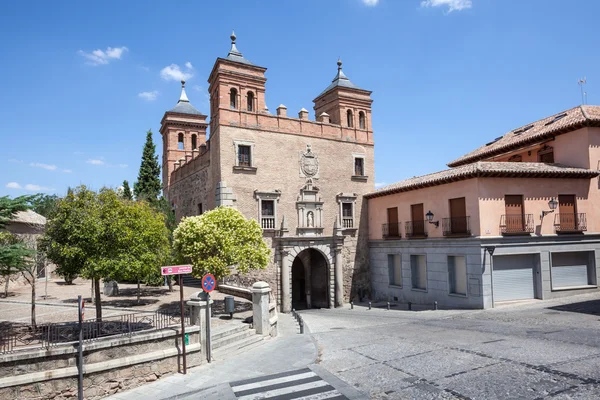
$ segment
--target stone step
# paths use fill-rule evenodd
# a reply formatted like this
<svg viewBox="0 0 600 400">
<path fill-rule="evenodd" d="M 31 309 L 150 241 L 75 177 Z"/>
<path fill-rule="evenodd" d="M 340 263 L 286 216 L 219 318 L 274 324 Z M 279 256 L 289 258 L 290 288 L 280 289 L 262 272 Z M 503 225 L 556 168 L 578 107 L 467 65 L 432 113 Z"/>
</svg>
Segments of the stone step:
<svg viewBox="0 0 600 400">
<path fill-rule="evenodd" d="M 212 341 L 212 348 L 215 349 L 221 348 L 233 343 L 240 342 L 251 336 L 257 336 L 255 329 L 246 329 L 248 330 L 239 331 L 233 334 L 223 336 L 217 339 Z"/>
<path fill-rule="evenodd" d="M 218 360 L 222 360 L 230 357 L 237 354 L 260 346 L 265 343 L 264 337 L 260 335 L 255 334 L 248 337 L 241 341 L 232 343 L 226 346 L 217 349 L 213 351 L 213 358 Z"/>
<path fill-rule="evenodd" d="M 237 334 L 237 333 L 250 330 L 250 325 L 242 323 L 233 324 L 229 323 L 226 324 L 212 329 L 211 334 L 211 340 L 214 342 L 224 337 Z"/>
</svg>

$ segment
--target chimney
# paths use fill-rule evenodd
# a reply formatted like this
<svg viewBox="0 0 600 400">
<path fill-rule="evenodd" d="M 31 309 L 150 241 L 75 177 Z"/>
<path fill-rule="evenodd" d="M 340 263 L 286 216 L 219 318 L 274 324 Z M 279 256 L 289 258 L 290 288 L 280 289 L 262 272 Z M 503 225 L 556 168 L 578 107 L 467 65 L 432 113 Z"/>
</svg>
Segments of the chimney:
<svg viewBox="0 0 600 400">
<path fill-rule="evenodd" d="M 309 114 L 309 112 L 304 108 L 302 108 L 298 113 L 298 118 L 304 120 L 308 120 Z"/>
<path fill-rule="evenodd" d="M 330 123 L 330 115 L 325 112 L 324 112 L 320 114 L 318 118 L 318 121 L 324 123 Z"/>
<path fill-rule="evenodd" d="M 277 107 L 276 112 L 277 110 L 277 116 L 282 117 L 287 117 L 287 108 L 285 105 L 281 104 Z"/>
</svg>

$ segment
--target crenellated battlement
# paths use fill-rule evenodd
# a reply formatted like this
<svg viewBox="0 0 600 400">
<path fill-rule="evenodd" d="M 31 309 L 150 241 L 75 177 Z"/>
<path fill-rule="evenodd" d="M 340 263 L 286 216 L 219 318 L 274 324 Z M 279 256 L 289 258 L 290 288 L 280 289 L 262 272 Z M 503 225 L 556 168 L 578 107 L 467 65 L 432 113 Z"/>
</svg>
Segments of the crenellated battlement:
<svg viewBox="0 0 600 400">
<path fill-rule="evenodd" d="M 198 149 L 194 149 L 190 152 L 186 152 L 185 156 L 174 162 L 174 168 L 171 174 L 170 179 L 171 184 L 174 184 L 190 175 L 206 168 L 210 165 L 210 140 L 207 140 L 206 143 L 201 144 Z"/>
</svg>

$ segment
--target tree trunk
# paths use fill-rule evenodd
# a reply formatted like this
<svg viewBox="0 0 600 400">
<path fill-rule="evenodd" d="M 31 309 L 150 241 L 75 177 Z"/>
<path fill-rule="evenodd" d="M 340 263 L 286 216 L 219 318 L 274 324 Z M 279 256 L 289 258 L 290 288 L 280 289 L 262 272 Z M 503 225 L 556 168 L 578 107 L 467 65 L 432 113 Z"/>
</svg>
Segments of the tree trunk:
<svg viewBox="0 0 600 400">
<path fill-rule="evenodd" d="M 95 287 L 95 279 L 92 278 L 91 285 L 91 301 L 93 305 L 95 301 L 94 289 Z"/>
<path fill-rule="evenodd" d="M 9 285 L 10 275 L 6 275 L 5 290 L 5 298 L 9 297 L 8 296 L 8 291 Z"/>
<path fill-rule="evenodd" d="M 100 286 L 100 279 L 94 279 L 94 287 L 96 315 L 96 320 L 99 322 L 103 321 L 102 320 L 101 298 Z"/>
<path fill-rule="evenodd" d="M 137 304 L 140 304 L 141 291 L 140 286 L 140 280 L 138 276 L 137 283 Z"/>
<path fill-rule="evenodd" d="M 33 275 L 30 283 L 32 291 L 31 304 L 31 323 L 33 331 L 37 330 L 36 329 L 36 282 L 35 275 Z"/>
<path fill-rule="evenodd" d="M 172 281 L 171 276 L 166 276 L 168 284 L 169 292 L 173 292 L 174 291 L 173 284 L 173 279 Z"/>
</svg>

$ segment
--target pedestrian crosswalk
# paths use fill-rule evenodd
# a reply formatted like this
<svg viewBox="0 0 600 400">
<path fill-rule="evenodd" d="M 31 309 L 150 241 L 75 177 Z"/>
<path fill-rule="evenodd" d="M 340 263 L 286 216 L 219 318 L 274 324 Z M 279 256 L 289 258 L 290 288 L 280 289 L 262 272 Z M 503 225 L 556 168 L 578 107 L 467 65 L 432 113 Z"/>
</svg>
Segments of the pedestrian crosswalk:
<svg viewBox="0 0 600 400">
<path fill-rule="evenodd" d="M 280 400 L 341 400 L 348 399 L 327 382 L 308 368 L 297 370 L 229 383 L 237 399 L 244 400 L 275 399 Z"/>
</svg>

